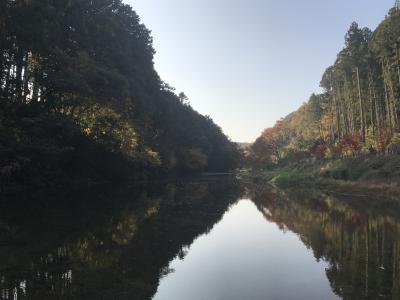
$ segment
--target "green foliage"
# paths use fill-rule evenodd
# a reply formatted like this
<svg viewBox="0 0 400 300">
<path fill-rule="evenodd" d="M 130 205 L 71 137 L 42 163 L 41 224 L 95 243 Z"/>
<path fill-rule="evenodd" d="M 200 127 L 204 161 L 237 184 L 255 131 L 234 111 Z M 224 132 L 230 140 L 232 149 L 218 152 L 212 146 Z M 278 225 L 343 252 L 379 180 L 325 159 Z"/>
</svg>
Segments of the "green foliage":
<svg viewBox="0 0 400 300">
<path fill-rule="evenodd" d="M 182 158 L 183 168 L 185 168 L 192 171 L 198 171 L 205 170 L 208 164 L 208 159 L 206 155 L 199 149 L 182 149 Z"/>
<path fill-rule="evenodd" d="M 280 172 L 278 176 L 277 177 L 273 179 L 273 181 L 276 185 L 281 187 L 290 186 L 297 186 L 302 185 L 309 184 L 313 182 L 312 178 L 309 175 L 302 172 L 296 169 Z"/>
<path fill-rule="evenodd" d="M 77 120 L 85 134 L 98 143 L 105 146 L 109 151 L 116 152 L 118 151 L 130 158 L 135 159 L 138 145 L 137 137 L 133 126 L 123 119 L 122 116 L 111 109 L 95 105 L 85 112 Z"/>
<path fill-rule="evenodd" d="M 154 68 L 152 39 L 149 30 L 141 23 L 138 15 L 120 0 L 69 0 L 41 0 L 21 1 L 3 0 L 0 5 L 0 109 L 14 111 L 23 107 L 30 111 L 30 116 L 24 120 L 12 113 L 0 121 L 0 153 L 11 153 L 14 148 L 32 147 L 28 132 L 34 131 L 33 137 L 41 137 L 41 141 L 33 143 L 38 152 L 45 156 L 50 149 L 62 149 L 63 140 L 53 140 L 51 126 L 47 126 L 47 122 L 55 122 L 52 126 L 62 128 L 64 140 L 69 141 L 68 134 L 76 139 L 67 144 L 72 153 L 71 157 L 110 155 L 127 161 L 126 167 L 140 173 L 145 170 L 192 170 L 225 171 L 235 169 L 240 156 L 236 146 L 209 117 L 203 116 L 193 110 L 184 92 L 177 95 L 169 85 L 162 82 Z M 105 156 L 103 160 L 96 159 L 96 165 L 110 164 Z M 46 120 L 45 124 L 39 120 Z"/>
</svg>

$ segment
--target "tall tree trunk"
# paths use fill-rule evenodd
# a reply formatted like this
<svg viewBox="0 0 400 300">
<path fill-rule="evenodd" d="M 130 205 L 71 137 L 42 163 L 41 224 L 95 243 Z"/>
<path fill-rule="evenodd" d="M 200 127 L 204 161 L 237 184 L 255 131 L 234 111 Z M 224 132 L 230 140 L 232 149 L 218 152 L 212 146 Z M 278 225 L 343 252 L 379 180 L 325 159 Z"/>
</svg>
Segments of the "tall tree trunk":
<svg viewBox="0 0 400 300">
<path fill-rule="evenodd" d="M 348 83 L 350 83 L 349 82 L 346 76 L 345 78 L 344 93 L 344 98 L 346 109 L 346 115 L 348 122 L 348 133 L 353 132 L 354 130 L 354 120 L 353 109 L 352 105 L 353 101 L 351 93 L 352 93 L 352 90 Z M 347 82 L 347 87 L 346 85 Z"/>
<path fill-rule="evenodd" d="M 22 101 L 22 96 L 23 92 L 22 87 L 23 87 L 22 78 L 22 72 L 24 63 L 23 60 L 24 57 L 23 52 L 21 48 L 18 48 L 17 54 L 16 65 L 16 73 L 15 84 L 16 88 L 15 93 L 16 99 L 20 104 Z"/>
<path fill-rule="evenodd" d="M 28 99 L 29 89 L 29 81 L 30 77 L 29 72 L 29 52 L 26 52 L 24 62 L 24 81 L 23 88 L 23 102 L 26 103 L 27 103 Z"/>
<path fill-rule="evenodd" d="M 11 70 L 12 66 L 10 63 L 7 68 L 7 74 L 6 72 L 5 82 L 4 95 L 5 95 L 8 100 L 10 96 L 11 80 Z"/>
<path fill-rule="evenodd" d="M 350 131 L 350 122 L 348 116 L 348 110 L 347 103 L 345 95 L 344 87 L 342 87 L 342 91 L 341 96 L 342 101 L 340 101 L 341 105 L 341 110 L 342 114 L 341 115 L 343 120 L 344 128 L 344 134 L 348 134 Z"/>
<path fill-rule="evenodd" d="M 378 105 L 378 100 L 377 94 L 376 92 L 375 85 L 372 72 L 370 74 L 370 78 L 372 95 L 374 102 L 375 108 L 374 106 L 375 112 L 375 121 L 377 128 L 378 134 L 379 134 L 382 124 L 381 119 L 382 121 L 381 106 L 382 105 Z M 381 99 L 379 102 L 382 102 Z"/>
<path fill-rule="evenodd" d="M 365 125 L 365 118 L 364 105 L 362 97 L 361 89 L 359 72 L 359 68 L 357 66 L 356 70 L 357 80 L 358 92 L 360 111 L 360 122 L 361 127 L 362 141 L 365 142 L 365 130 L 366 132 Z"/>
<path fill-rule="evenodd" d="M 391 133 L 392 133 L 393 127 L 392 129 L 391 118 L 391 114 L 389 100 L 388 90 L 386 77 L 386 73 L 384 64 L 384 60 L 382 57 L 382 69 L 383 81 L 385 97 L 385 103 L 386 117 L 386 121 L 388 125 L 388 127 Z"/>
<path fill-rule="evenodd" d="M 395 94 L 394 88 L 393 81 L 391 77 L 389 61 L 386 64 L 386 75 L 388 83 L 389 91 L 389 105 L 391 120 L 391 125 L 393 129 L 397 129 L 398 120 L 397 113 Z"/>
<path fill-rule="evenodd" d="M 335 112 L 336 124 L 337 122 L 336 126 L 338 139 L 340 142 L 341 138 L 341 130 L 340 117 L 340 113 L 339 109 L 338 100 L 336 94 L 336 90 L 334 86 L 333 89 L 333 103 Z"/>
<path fill-rule="evenodd" d="M 368 76 L 368 84 L 369 96 L 370 116 L 370 125 L 372 129 L 373 133 L 373 135 L 375 135 L 377 128 L 377 124 L 376 119 L 377 121 L 376 112 L 376 99 L 374 98 L 373 83 L 371 72 L 370 68 L 369 67 Z"/>
</svg>

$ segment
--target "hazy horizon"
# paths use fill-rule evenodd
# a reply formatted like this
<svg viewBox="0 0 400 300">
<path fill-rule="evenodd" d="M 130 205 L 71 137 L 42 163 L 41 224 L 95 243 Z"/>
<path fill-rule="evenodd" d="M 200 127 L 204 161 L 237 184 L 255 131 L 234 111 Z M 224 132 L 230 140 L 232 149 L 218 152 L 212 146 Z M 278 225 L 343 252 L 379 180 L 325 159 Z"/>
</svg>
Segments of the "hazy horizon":
<svg viewBox="0 0 400 300">
<path fill-rule="evenodd" d="M 367 0 L 324 2 L 314 0 L 291 3 L 289 0 L 284 2 L 253 0 L 251 5 L 242 0 L 230 1 L 226 0 L 216 1 L 173 0 L 161 2 L 153 0 L 126 0 L 140 16 L 142 21 L 152 32 L 156 52 L 155 59 L 155 66 L 162 79 L 188 96 L 193 108 L 206 115 L 210 115 L 231 139 L 238 142 L 252 142 L 264 128 L 271 126 L 278 120 L 297 109 L 312 93 L 320 91 L 319 82 L 324 70 L 334 62 L 337 54 L 344 45 L 344 35 L 353 21 L 373 29 L 383 20 L 390 7 L 394 4 L 394 0 L 385 0 L 379 1 Z"/>
</svg>

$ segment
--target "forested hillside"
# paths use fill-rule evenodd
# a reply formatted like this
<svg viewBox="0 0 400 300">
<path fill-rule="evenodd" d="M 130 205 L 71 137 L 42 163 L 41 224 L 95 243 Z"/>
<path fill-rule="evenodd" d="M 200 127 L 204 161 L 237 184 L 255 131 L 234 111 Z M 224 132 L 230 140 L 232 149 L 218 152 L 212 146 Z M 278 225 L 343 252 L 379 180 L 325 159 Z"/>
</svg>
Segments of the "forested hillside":
<svg viewBox="0 0 400 300">
<path fill-rule="evenodd" d="M 355 156 L 362 153 L 373 153 L 400 154 L 400 135 L 399 120 L 400 98 L 400 7 L 396 6 L 389 11 L 385 19 L 374 32 L 367 28 L 360 28 L 357 23 L 353 23 L 345 36 L 345 46 L 337 56 L 335 63 L 326 70 L 321 79 L 322 94 L 315 94 L 295 112 L 282 119 L 272 128 L 266 129 L 253 145 L 249 159 L 254 163 L 260 165 L 274 164 L 283 160 L 297 160 L 305 158 L 338 158 L 348 156 Z"/>
<path fill-rule="evenodd" d="M 234 143 L 230 142 L 219 127 L 208 117 L 203 116 L 192 109 L 186 96 L 181 92 L 178 96 L 172 87 L 161 80 L 154 68 L 153 59 L 154 51 L 150 33 L 131 7 L 117 0 L 1 0 L 0 5 L 0 167 L 2 182 L 11 178 L 23 178 L 30 174 L 81 172 L 108 178 L 151 170 L 166 171 L 223 171 L 235 168 L 238 152 Z"/>
</svg>

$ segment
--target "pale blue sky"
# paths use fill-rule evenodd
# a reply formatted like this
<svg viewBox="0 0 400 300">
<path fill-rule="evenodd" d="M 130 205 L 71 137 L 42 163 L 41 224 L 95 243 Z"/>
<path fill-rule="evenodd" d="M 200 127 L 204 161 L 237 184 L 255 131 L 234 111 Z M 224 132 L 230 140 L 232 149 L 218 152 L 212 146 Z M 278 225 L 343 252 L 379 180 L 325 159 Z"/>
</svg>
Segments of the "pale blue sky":
<svg viewBox="0 0 400 300">
<path fill-rule="evenodd" d="M 233 141 L 252 142 L 264 128 L 271 126 L 280 118 L 297 109 L 314 92 L 318 92 L 320 78 L 325 69 L 334 62 L 337 53 L 344 46 L 344 36 L 352 21 L 356 21 L 362 26 L 367 26 L 373 29 L 378 25 L 395 1 L 391 0 L 201 0 L 126 0 L 139 14 L 143 23 L 151 30 L 156 51 L 155 66 L 163 80 L 176 88 L 178 92 L 184 91 L 190 99 L 192 106 L 202 114 L 210 115 Z"/>
</svg>

